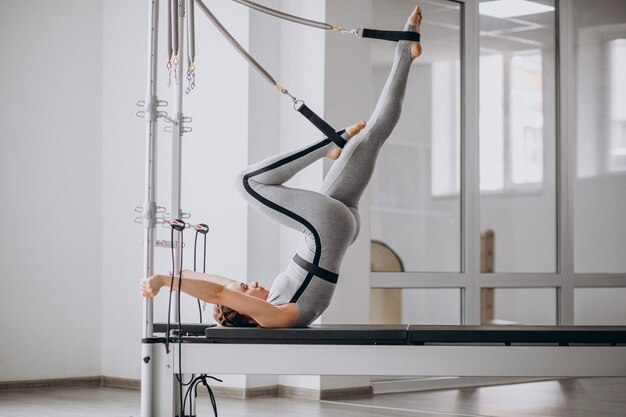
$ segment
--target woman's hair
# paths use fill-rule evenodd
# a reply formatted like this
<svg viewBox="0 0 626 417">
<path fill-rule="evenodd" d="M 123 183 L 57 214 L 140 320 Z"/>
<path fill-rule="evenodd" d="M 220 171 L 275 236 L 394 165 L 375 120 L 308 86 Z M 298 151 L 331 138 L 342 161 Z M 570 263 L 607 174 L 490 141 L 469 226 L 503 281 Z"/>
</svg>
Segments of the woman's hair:
<svg viewBox="0 0 626 417">
<path fill-rule="evenodd" d="M 225 306 L 216 304 L 214 307 L 214 318 L 220 325 L 228 327 L 256 327 L 256 323 L 250 323 L 250 318 L 241 314 L 235 310 Z"/>
</svg>

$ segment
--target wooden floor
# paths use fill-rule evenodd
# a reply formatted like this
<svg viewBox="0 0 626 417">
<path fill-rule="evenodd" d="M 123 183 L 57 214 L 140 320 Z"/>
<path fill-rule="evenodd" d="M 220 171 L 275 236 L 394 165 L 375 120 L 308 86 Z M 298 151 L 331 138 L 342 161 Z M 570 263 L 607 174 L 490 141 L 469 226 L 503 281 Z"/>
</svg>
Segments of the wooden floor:
<svg viewBox="0 0 626 417">
<path fill-rule="evenodd" d="M 280 398 L 246 400 L 218 399 L 218 414 L 223 417 L 349 417 L 353 416 L 428 417 L 538 416 L 547 417 L 626 417 L 626 378 L 587 378 L 538 382 L 501 386 L 395 394 L 383 394 L 367 399 L 336 402 L 299 400 Z M 140 415 L 139 391 L 110 388 L 89 387 L 6 390 L 0 391 L 0 416 L 83 417 L 87 416 L 118 417 L 136 417 Z M 198 416 L 213 416 L 208 399 L 204 397 L 198 403 Z"/>
</svg>

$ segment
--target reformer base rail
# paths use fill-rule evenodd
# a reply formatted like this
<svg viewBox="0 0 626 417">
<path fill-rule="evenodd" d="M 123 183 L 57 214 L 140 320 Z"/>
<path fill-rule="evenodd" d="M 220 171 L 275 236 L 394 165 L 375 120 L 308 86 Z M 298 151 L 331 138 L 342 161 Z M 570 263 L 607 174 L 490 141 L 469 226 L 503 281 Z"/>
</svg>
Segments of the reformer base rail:
<svg viewBox="0 0 626 417">
<path fill-rule="evenodd" d="M 183 359 L 181 368 L 177 360 L 179 346 L 174 342 L 168 355 L 163 346 L 154 346 L 153 353 L 155 416 L 174 416 L 176 374 L 197 374 L 201 373 L 224 374 L 334 375 L 461 376 L 592 377 L 626 377 L 626 327 L 582 326 L 358 326 L 316 326 L 304 329 L 207 328 L 204 336 L 184 337 L 180 347 Z M 163 344 L 164 337 L 144 339 L 143 344 Z"/>
</svg>

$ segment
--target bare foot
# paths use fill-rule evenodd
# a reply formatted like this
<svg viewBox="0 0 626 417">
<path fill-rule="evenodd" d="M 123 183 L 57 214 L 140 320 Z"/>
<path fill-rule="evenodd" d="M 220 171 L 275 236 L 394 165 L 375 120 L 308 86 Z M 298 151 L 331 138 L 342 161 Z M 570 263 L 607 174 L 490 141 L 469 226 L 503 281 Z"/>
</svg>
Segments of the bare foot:
<svg viewBox="0 0 626 417">
<path fill-rule="evenodd" d="M 365 127 L 366 123 L 367 122 L 363 121 L 348 127 L 345 129 L 348 139 L 353 137 L 356 135 Z M 342 149 L 338 147 L 335 147 L 326 155 L 329 159 L 334 160 L 338 159 L 341 154 Z"/>
<path fill-rule="evenodd" d="M 413 11 L 407 20 L 407 24 L 414 26 L 420 27 L 422 20 L 422 14 L 420 6 L 416 5 Z M 411 59 L 414 59 L 421 55 L 422 51 L 421 43 L 417 42 L 413 42 L 411 46 Z"/>
</svg>

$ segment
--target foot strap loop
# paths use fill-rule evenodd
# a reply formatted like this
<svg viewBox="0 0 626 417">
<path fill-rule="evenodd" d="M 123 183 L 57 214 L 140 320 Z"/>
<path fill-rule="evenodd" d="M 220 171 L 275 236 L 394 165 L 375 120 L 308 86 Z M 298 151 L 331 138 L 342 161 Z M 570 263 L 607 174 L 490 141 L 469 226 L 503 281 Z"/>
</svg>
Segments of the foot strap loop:
<svg viewBox="0 0 626 417">
<path fill-rule="evenodd" d="M 304 116 L 324 134 L 340 148 L 343 148 L 347 142 L 345 139 L 343 139 L 337 131 L 308 107 L 304 102 L 298 101 L 297 105 L 296 110 Z"/>
<path fill-rule="evenodd" d="M 420 42 L 420 33 L 411 31 L 402 31 L 380 30 L 364 28 L 360 28 L 357 32 L 357 36 L 364 38 L 378 39 L 383 40 L 392 41 L 396 42 L 401 40 L 410 41 Z"/>
</svg>

